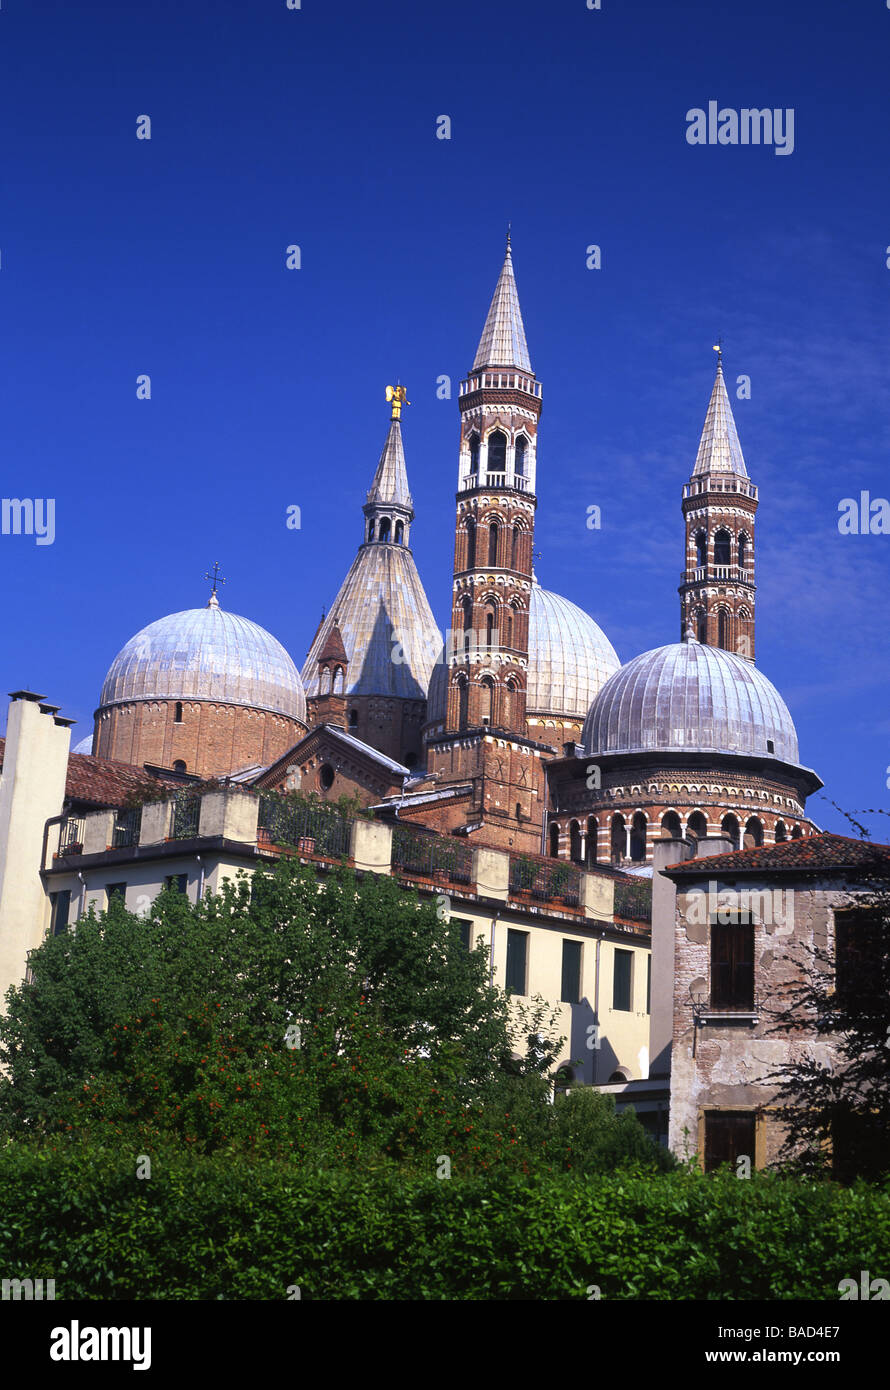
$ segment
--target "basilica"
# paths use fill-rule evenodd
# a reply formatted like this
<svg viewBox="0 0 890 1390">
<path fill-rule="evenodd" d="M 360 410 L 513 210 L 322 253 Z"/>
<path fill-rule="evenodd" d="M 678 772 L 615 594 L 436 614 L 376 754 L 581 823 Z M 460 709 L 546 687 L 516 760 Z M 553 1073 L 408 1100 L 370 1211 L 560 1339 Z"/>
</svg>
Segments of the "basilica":
<svg viewBox="0 0 890 1390">
<path fill-rule="evenodd" d="M 544 391 L 531 363 L 508 239 L 506 253 L 473 363 L 458 391 L 460 421 L 450 628 L 439 632 L 410 543 L 414 512 L 402 435 L 403 387 L 388 388 L 392 416 L 380 459 L 356 522 L 357 552 L 298 670 L 291 654 L 257 623 L 224 610 L 215 584 L 207 606 L 160 618 L 135 635 L 113 660 L 101 689 L 93 734 L 74 751 L 192 779 L 227 778 L 267 788 L 297 788 L 336 800 L 345 793 L 377 813 L 485 844 L 566 858 L 584 865 L 646 865 L 656 839 L 723 834 L 737 847 L 754 847 L 810 834 L 805 801 L 822 783 L 800 760 L 795 728 L 783 698 L 755 664 L 755 518 L 759 500 L 739 440 L 719 358 L 697 454 L 680 498 L 685 531 L 678 639 L 621 664 L 608 637 L 582 608 L 541 586 L 533 568 L 538 429 Z"/>
</svg>

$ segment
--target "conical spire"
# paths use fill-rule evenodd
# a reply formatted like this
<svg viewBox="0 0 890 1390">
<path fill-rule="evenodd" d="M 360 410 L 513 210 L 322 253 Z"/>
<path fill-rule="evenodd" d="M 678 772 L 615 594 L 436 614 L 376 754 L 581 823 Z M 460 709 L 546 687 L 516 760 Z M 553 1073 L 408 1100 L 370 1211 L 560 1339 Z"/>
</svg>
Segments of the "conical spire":
<svg viewBox="0 0 890 1390">
<path fill-rule="evenodd" d="M 712 473 L 731 473 L 747 478 L 747 471 L 723 377 L 722 352 L 718 358 L 717 372 L 706 416 L 696 459 L 693 475 Z"/>
<path fill-rule="evenodd" d="M 391 422 L 389 432 L 381 454 L 371 488 L 367 495 L 367 503 L 371 505 L 396 506 L 412 509 L 412 500 L 408 486 L 407 475 L 400 421 L 394 417 Z"/>
<path fill-rule="evenodd" d="M 514 367 L 527 372 L 532 372 L 512 262 L 510 236 L 508 231 L 505 257 L 473 365 L 473 370 L 491 366 Z"/>
</svg>

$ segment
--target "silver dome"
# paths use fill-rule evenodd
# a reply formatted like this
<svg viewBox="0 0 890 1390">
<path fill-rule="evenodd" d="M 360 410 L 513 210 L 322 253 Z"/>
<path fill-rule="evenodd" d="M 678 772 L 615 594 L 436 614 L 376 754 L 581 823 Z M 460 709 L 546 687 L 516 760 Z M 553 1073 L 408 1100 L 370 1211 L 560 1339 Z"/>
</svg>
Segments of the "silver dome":
<svg viewBox="0 0 890 1390">
<path fill-rule="evenodd" d="M 620 662 L 615 650 L 595 621 L 578 606 L 561 596 L 544 589 L 535 581 L 531 590 L 529 621 L 529 669 L 526 713 L 529 718 L 561 717 L 580 720 L 584 718 L 594 697 L 609 677 L 619 670 Z M 431 722 L 445 719 L 447 697 L 447 667 L 441 659 L 434 668 L 429 687 L 427 720 Z"/>
<path fill-rule="evenodd" d="M 306 724 L 306 700 L 297 668 L 283 646 L 262 627 L 213 604 L 173 614 L 149 624 L 128 641 L 112 663 L 102 688 L 100 706 L 154 698 L 211 700 L 281 713 Z"/>
<path fill-rule="evenodd" d="M 788 708 L 771 682 L 750 662 L 736 654 L 692 641 L 660 647 L 634 658 L 609 679 L 591 705 L 581 738 L 590 755 L 660 751 L 715 752 L 774 758 L 797 765 L 799 758 L 797 735 Z"/>
</svg>

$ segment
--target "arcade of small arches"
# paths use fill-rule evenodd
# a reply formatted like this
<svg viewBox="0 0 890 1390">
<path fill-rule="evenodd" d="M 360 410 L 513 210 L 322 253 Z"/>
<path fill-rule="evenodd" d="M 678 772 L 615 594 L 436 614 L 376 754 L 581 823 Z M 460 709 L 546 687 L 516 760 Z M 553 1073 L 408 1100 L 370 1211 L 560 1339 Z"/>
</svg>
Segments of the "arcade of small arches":
<svg viewBox="0 0 890 1390">
<path fill-rule="evenodd" d="M 484 450 L 485 475 L 507 475 L 508 469 L 516 480 L 527 480 L 530 455 L 530 439 L 523 429 L 517 432 L 511 446 L 507 433 L 499 426 L 494 426 L 483 439 L 478 430 L 472 430 L 467 439 L 469 459 L 469 474 L 473 477 L 479 477 Z"/>
<path fill-rule="evenodd" d="M 758 848 L 768 843 L 781 843 L 802 838 L 811 831 L 808 825 L 781 818 L 775 819 L 752 815 L 745 818 L 729 812 L 710 822 L 702 808 L 682 814 L 672 809 L 651 818 L 641 810 L 626 814 L 621 812 L 570 819 L 563 824 L 552 820 L 549 826 L 548 852 L 551 857 L 568 859 L 587 868 L 601 863 L 617 867 L 629 864 L 644 864 L 651 859 L 651 842 L 656 839 L 691 839 L 698 841 L 710 836 L 722 835 L 729 839 L 734 850 Z"/>
<path fill-rule="evenodd" d="M 496 684 L 491 676 L 485 675 L 476 679 L 473 683 L 478 689 L 474 725 L 485 725 L 495 728 L 510 728 L 512 720 L 519 716 L 520 712 L 517 700 L 522 691 L 518 678 L 511 676 L 502 684 Z M 460 674 L 452 685 L 458 731 L 464 731 L 469 727 L 471 682 L 466 675 Z"/>
<path fill-rule="evenodd" d="M 400 545 L 406 542 L 404 527 L 406 523 L 401 519 L 396 519 L 393 528 L 393 519 L 387 516 L 383 516 L 377 519 L 373 518 L 368 522 L 367 542 L 375 541 Z"/>
<path fill-rule="evenodd" d="M 741 529 L 734 536 L 725 525 L 721 525 L 713 534 L 713 540 L 709 541 L 707 529 L 703 527 L 696 529 L 690 537 L 694 551 L 694 567 L 698 570 L 705 570 L 709 565 L 726 571 L 734 567 L 745 574 L 752 559 L 752 538 L 747 529 Z M 721 577 L 730 577 L 728 573 Z M 712 554 L 709 559 L 709 548 Z M 690 553 L 689 560 L 693 559 Z"/>
<path fill-rule="evenodd" d="M 493 511 L 476 517 L 467 517 L 458 533 L 459 545 L 456 570 L 473 570 L 482 565 L 495 569 L 508 569 L 521 573 L 528 573 L 531 568 L 531 531 L 526 517 L 514 517 L 507 525 L 499 513 Z"/>
<path fill-rule="evenodd" d="M 712 611 L 717 618 L 716 645 L 727 651 L 740 651 L 744 644 L 741 639 L 746 635 L 750 622 L 750 614 L 747 608 L 741 607 L 736 614 L 725 602 L 719 602 Z M 691 610 L 693 628 L 698 641 L 704 645 L 708 640 L 708 610 L 698 602 Z M 740 654 L 749 654 L 741 650 Z"/>
<path fill-rule="evenodd" d="M 464 635 L 461 643 L 463 653 L 468 655 L 473 644 L 471 637 L 474 629 L 473 618 L 474 607 L 479 607 L 480 625 L 476 639 L 476 646 L 483 646 L 485 650 L 494 650 L 498 648 L 513 649 L 515 636 L 517 649 L 522 646 L 525 634 L 521 630 L 521 620 L 526 610 L 520 599 L 514 598 L 502 603 L 494 594 L 487 593 L 477 597 L 475 602 L 467 595 L 460 602 L 460 616 Z"/>
<path fill-rule="evenodd" d="M 338 663 L 334 665 L 325 664 L 320 671 L 320 695 L 344 695 L 344 667 Z"/>
</svg>

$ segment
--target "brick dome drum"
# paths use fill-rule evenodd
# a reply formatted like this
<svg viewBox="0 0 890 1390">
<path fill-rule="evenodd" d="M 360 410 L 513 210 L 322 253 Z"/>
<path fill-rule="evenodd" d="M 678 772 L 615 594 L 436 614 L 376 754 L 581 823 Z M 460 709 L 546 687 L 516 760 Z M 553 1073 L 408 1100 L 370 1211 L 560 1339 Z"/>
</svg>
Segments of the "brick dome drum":
<svg viewBox="0 0 890 1390">
<path fill-rule="evenodd" d="M 789 709 L 771 682 L 747 659 L 718 648 L 692 641 L 660 647 L 632 659 L 607 681 L 591 705 L 581 736 L 588 754 L 659 752 L 727 753 L 780 760 L 797 766 L 799 759 L 798 740 Z"/>
<path fill-rule="evenodd" d="M 283 646 L 261 626 L 212 604 L 204 608 L 188 610 L 164 617 L 146 626 L 126 643 L 111 665 L 103 684 L 100 707 L 152 699 L 199 699 L 269 711 L 306 723 L 306 699 L 297 668 Z"/>
</svg>

